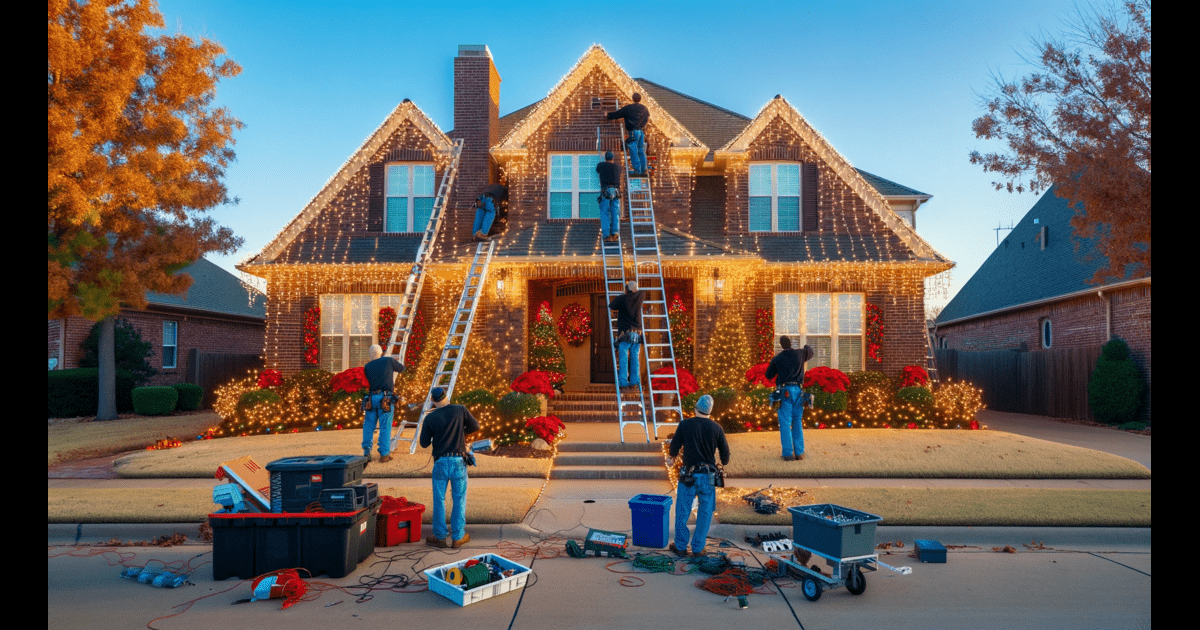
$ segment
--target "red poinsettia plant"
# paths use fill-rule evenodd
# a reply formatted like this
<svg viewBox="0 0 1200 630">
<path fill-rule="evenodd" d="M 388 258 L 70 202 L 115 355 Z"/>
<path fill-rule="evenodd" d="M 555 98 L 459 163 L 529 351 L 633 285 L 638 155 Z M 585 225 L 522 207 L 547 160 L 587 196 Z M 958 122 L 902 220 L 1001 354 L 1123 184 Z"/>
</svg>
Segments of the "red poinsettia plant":
<svg viewBox="0 0 1200 630">
<path fill-rule="evenodd" d="M 847 391 L 850 385 L 849 377 L 840 370 L 824 366 L 819 366 L 808 370 L 805 374 L 803 385 L 805 389 L 816 386 L 826 393 L 834 393 Z"/>
<path fill-rule="evenodd" d="M 678 395 L 681 397 L 694 393 L 699 390 L 698 383 L 692 374 L 686 369 L 680 368 L 677 375 L 677 379 L 679 387 Z M 669 390 L 674 387 L 670 379 L 662 378 L 652 380 L 652 388 L 655 390 Z M 662 376 L 675 373 L 675 366 L 666 366 L 653 372 L 652 376 Z"/>
<path fill-rule="evenodd" d="M 320 309 L 317 305 L 305 311 L 304 317 L 303 332 L 304 354 L 304 359 L 307 364 L 316 365 L 319 361 L 320 321 Z"/>
<path fill-rule="evenodd" d="M 910 365 L 903 368 L 899 383 L 899 387 L 927 386 L 929 382 L 929 377 L 927 371 L 919 366 L 914 366 Z"/>
<path fill-rule="evenodd" d="M 559 375 L 544 371 L 538 370 L 532 370 L 522 374 L 511 383 L 510 388 L 516 392 L 538 395 L 539 394 L 552 398 L 555 396 L 554 377 Z"/>
<path fill-rule="evenodd" d="M 530 418 L 526 423 L 526 428 L 545 441 L 550 445 L 554 445 L 560 438 L 565 436 L 565 425 L 562 420 L 555 416 L 551 415 Z"/>
<path fill-rule="evenodd" d="M 281 374 L 278 370 L 268 369 L 260 373 L 257 382 L 259 388 L 264 389 L 272 387 L 276 387 L 282 385 L 283 381 Z"/>
<path fill-rule="evenodd" d="M 344 392 L 353 394 L 358 393 L 364 393 L 369 390 L 369 382 L 366 378 L 364 368 L 360 367 L 356 367 L 340 372 L 332 377 L 330 383 L 330 387 L 333 392 Z"/>
<path fill-rule="evenodd" d="M 772 388 L 776 386 L 775 378 L 767 379 L 765 373 L 769 366 L 769 362 L 763 362 L 752 367 L 747 371 L 745 375 L 747 383 L 751 386 L 760 387 L 770 387 Z"/>
</svg>

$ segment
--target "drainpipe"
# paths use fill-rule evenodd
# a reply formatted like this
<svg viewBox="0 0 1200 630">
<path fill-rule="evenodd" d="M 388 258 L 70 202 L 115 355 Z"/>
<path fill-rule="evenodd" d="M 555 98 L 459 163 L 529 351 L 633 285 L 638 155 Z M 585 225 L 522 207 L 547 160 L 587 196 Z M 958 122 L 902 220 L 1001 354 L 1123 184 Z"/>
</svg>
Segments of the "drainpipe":
<svg viewBox="0 0 1200 630">
<path fill-rule="evenodd" d="M 1097 293 L 1099 299 L 1103 302 L 1105 307 L 1106 337 L 1105 344 L 1112 339 L 1111 331 L 1111 305 L 1110 301 L 1106 300 L 1104 294 L 1103 290 L 1098 290 Z"/>
</svg>

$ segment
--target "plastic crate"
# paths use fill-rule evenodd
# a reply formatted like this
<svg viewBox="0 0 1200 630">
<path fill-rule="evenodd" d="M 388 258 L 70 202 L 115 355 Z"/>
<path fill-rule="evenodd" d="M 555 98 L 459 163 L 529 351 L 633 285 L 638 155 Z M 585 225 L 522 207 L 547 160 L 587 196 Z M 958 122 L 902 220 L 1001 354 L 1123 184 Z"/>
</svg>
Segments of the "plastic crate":
<svg viewBox="0 0 1200 630">
<path fill-rule="evenodd" d="M 367 457 L 350 455 L 310 456 L 283 458 L 266 465 L 270 475 L 270 503 L 272 512 L 287 513 L 302 513 L 312 502 L 319 502 L 321 492 L 326 489 L 339 489 L 345 486 L 361 483 L 365 466 L 368 461 Z"/>
<path fill-rule="evenodd" d="M 466 606 L 524 587 L 531 573 L 529 568 L 493 554 L 485 554 L 457 562 L 425 570 L 424 573 L 429 584 L 430 589 L 460 606 Z M 498 564 L 503 570 L 514 570 L 514 575 L 467 590 L 445 580 L 445 571 L 451 567 L 460 568 L 472 559 L 476 559 L 481 562 Z"/>
<path fill-rule="evenodd" d="M 409 504 L 408 507 L 389 510 L 381 510 L 377 519 L 377 528 L 375 546 L 380 547 L 388 547 L 411 542 L 420 542 L 422 537 L 422 516 L 426 506 L 419 504 Z"/>
<path fill-rule="evenodd" d="M 876 525 L 883 519 L 878 516 L 832 504 L 816 504 L 787 508 L 792 515 L 793 531 L 793 542 L 832 557 L 843 558 L 874 554 Z"/>
<path fill-rule="evenodd" d="M 209 523 L 213 530 L 213 579 L 220 580 L 235 577 L 247 579 L 275 570 L 287 568 L 305 568 L 313 575 L 325 574 L 333 578 L 344 577 L 374 551 L 374 522 L 378 505 L 373 508 L 344 513 L 258 514 L 209 514 Z"/>
<path fill-rule="evenodd" d="M 669 515 L 673 497 L 665 495 L 640 494 L 629 500 L 632 522 L 632 543 L 637 546 L 655 548 L 663 548 L 668 545 L 670 538 L 670 519 Z"/>
<path fill-rule="evenodd" d="M 914 545 L 917 559 L 924 563 L 946 563 L 947 548 L 937 540 L 914 539 Z"/>
</svg>

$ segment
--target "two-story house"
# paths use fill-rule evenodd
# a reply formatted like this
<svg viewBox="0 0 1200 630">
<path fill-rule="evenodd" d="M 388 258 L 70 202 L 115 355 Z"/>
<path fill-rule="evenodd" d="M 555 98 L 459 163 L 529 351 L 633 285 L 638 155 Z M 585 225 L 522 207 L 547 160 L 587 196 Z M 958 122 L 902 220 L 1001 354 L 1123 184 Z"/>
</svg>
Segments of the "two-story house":
<svg viewBox="0 0 1200 630">
<path fill-rule="evenodd" d="M 405 100 L 270 244 L 240 268 L 268 280 L 267 365 L 289 374 L 308 366 L 303 345 L 306 312 L 320 306 L 320 367 L 337 371 L 365 363 L 368 345 L 378 342 L 375 321 L 379 309 L 398 302 L 455 138 L 465 141 L 458 174 L 421 302 L 428 321 L 448 318 L 476 243 L 471 242 L 474 197 L 490 182 L 509 186 L 507 213 L 471 342 L 495 346 L 511 378 L 526 370 L 528 329 L 540 303 L 549 300 L 557 317 L 572 302 L 592 311 L 592 342 L 567 348 L 568 390 L 612 381 L 597 204 L 598 127 L 600 150 L 621 148 L 619 121 L 608 122 L 603 115 L 639 92 L 652 115 L 646 129 L 647 152 L 653 164 L 652 189 L 668 297 L 679 294 L 695 317 L 697 362 L 702 361 L 720 309 L 737 309 L 751 338 L 757 309 L 773 309 L 775 335 L 790 335 L 818 350 L 815 362 L 848 371 L 872 368 L 895 376 L 905 364 L 924 364 L 924 279 L 954 266 L 915 232 L 916 210 L 930 196 L 856 169 L 784 99 L 777 96 L 749 118 L 643 79 L 632 79 L 600 46 L 593 46 L 543 100 L 499 117 L 500 77 L 487 46 L 460 46 L 454 65 L 454 130 L 445 134 L 414 104 Z M 885 330 L 879 362 L 866 356 L 867 305 L 880 307 Z"/>
</svg>

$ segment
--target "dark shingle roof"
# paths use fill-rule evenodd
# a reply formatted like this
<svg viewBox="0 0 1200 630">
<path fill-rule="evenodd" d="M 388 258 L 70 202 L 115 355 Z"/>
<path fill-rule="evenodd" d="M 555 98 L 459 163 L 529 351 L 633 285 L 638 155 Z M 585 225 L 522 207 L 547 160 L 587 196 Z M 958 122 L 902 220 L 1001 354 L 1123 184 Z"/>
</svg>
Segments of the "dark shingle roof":
<svg viewBox="0 0 1200 630">
<path fill-rule="evenodd" d="M 559 258 L 566 257 L 580 257 L 589 262 L 601 259 L 598 221 L 555 221 L 541 224 L 507 233 L 502 239 L 495 255 L 500 258 L 545 257 Z M 728 256 L 736 253 L 679 231 L 659 226 L 659 247 L 663 256 Z M 621 226 L 622 238 L 628 247 L 629 231 L 628 224 L 624 222 Z"/>
<path fill-rule="evenodd" d="M 237 278 L 224 269 L 202 258 L 180 272 L 191 276 L 194 282 L 184 295 L 172 295 L 147 292 L 147 302 L 160 305 L 187 308 L 219 313 L 262 318 L 266 317 L 265 296 L 256 290 L 248 288 Z"/>
<path fill-rule="evenodd" d="M 1106 259 L 1096 253 L 1091 239 L 1075 239 L 1070 222 L 1074 212 L 1066 200 L 1057 196 L 1053 186 L 1041 197 L 939 314 L 936 322 L 943 323 L 974 315 L 1076 292 L 1095 287 L 1086 283 L 1099 268 L 1107 264 Z M 1042 250 L 1039 235 L 1043 225 L 1047 228 L 1047 248 Z M 1079 241 L 1078 253 L 1075 245 Z"/>
<path fill-rule="evenodd" d="M 860 169 L 854 169 L 872 186 L 884 196 L 928 196 L 927 194 L 886 179 Z"/>
<path fill-rule="evenodd" d="M 740 133 L 752 120 L 748 117 L 681 93 L 643 78 L 638 78 L 634 80 L 661 106 L 708 147 L 711 151 L 721 148 Z"/>
<path fill-rule="evenodd" d="M 739 235 L 726 237 L 718 242 L 732 249 L 757 252 L 766 262 L 817 262 L 834 261 L 857 262 L 898 262 L 915 260 L 913 253 L 898 237 L 890 233 L 884 240 L 872 235 L 803 232 L 798 234 L 787 234 Z"/>
<path fill-rule="evenodd" d="M 413 262 L 423 234 L 407 234 L 403 235 L 381 234 L 380 235 L 319 238 L 294 242 L 286 248 L 274 262 L 278 264 L 337 263 L 362 263 Z"/>
</svg>

